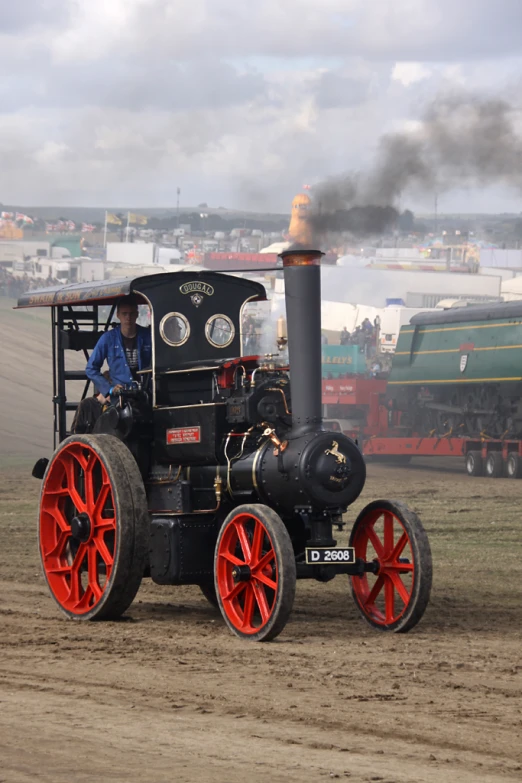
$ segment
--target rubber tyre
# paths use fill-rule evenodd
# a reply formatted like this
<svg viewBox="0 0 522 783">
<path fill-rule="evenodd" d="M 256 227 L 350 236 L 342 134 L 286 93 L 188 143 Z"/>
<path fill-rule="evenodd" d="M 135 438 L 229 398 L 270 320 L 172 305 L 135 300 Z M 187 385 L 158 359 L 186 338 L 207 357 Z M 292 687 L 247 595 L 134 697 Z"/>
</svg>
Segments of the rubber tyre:
<svg viewBox="0 0 522 783">
<path fill-rule="evenodd" d="M 412 629 L 422 618 L 429 602 L 432 583 L 432 556 L 427 534 L 418 516 L 400 501 L 378 500 L 371 503 L 362 510 L 353 526 L 349 544 L 355 548 L 356 557 L 368 561 L 377 561 L 380 567 L 377 575 L 349 576 L 354 601 L 363 618 L 376 630 L 405 633 Z M 380 554 L 374 547 L 371 539 L 379 538 L 377 524 L 383 522 L 383 534 Z M 384 601 L 384 612 L 378 608 L 377 599 Z M 397 547 L 403 540 L 407 542 L 397 553 Z M 389 593 L 394 595 L 389 607 L 387 602 Z M 386 524 L 391 535 L 390 541 L 386 537 Z M 397 595 L 404 606 L 397 608 Z M 395 541 L 395 527 L 399 534 Z M 398 561 L 401 556 L 406 562 Z M 389 557 L 396 551 L 395 557 Z M 406 552 L 409 558 L 403 558 Z M 401 599 L 401 593 L 407 597 Z M 391 530 L 388 524 L 391 519 Z"/>
<path fill-rule="evenodd" d="M 126 445 L 112 435 L 73 435 L 62 442 L 52 456 L 43 479 L 40 502 L 39 537 L 39 548 L 43 571 L 52 596 L 64 614 L 73 620 L 116 620 L 127 610 L 136 596 L 148 561 L 150 523 L 143 481 L 135 460 Z M 91 477 L 96 470 L 107 490 L 107 499 L 96 512 L 96 503 L 89 503 L 86 489 L 82 490 L 82 478 L 90 468 Z M 91 514 L 91 538 L 82 544 L 72 535 L 71 522 L 84 509 Z M 112 527 L 104 532 L 110 521 L 102 516 L 113 513 Z M 80 546 L 84 547 L 84 554 L 80 558 Z M 100 586 L 100 576 L 104 576 L 104 583 Z M 82 584 L 87 572 L 87 585 Z M 75 505 L 71 492 L 79 506 Z M 76 591 L 73 598 L 73 583 Z"/>
<path fill-rule="evenodd" d="M 469 476 L 475 477 L 483 475 L 483 460 L 482 455 L 480 451 L 473 450 L 467 452 L 465 459 L 466 471 Z"/>
<path fill-rule="evenodd" d="M 200 584 L 199 586 L 202 593 L 210 605 L 219 610 L 219 604 L 214 583 L 210 582 L 208 583 Z"/>
<path fill-rule="evenodd" d="M 484 475 L 489 478 L 498 478 L 502 476 L 504 471 L 504 461 L 501 452 L 491 451 L 487 455 L 484 466 Z"/>
<path fill-rule="evenodd" d="M 234 509 L 224 521 L 216 542 L 214 571 L 216 594 L 220 610 L 229 629 L 239 637 L 251 641 L 269 641 L 278 636 L 286 625 L 294 603 L 296 584 L 296 569 L 294 552 L 289 534 L 280 517 L 270 508 L 261 504 L 245 504 Z M 252 576 L 248 580 L 242 581 L 235 578 L 232 573 L 238 564 L 250 567 Z M 241 527 L 244 535 L 241 541 L 238 531 Z M 247 538 L 247 546 L 243 542 L 245 534 Z M 265 617 L 261 616 L 263 603 Z"/>
<path fill-rule="evenodd" d="M 522 459 L 520 455 L 516 452 L 509 452 L 507 459 L 504 466 L 504 472 L 506 477 L 512 479 L 522 478 Z"/>
</svg>

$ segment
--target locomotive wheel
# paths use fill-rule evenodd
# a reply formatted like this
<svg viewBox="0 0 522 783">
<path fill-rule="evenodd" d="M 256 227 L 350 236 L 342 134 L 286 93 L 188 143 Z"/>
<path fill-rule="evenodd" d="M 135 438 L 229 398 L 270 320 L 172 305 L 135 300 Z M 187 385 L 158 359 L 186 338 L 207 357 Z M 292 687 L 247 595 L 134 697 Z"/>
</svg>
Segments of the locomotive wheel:
<svg viewBox="0 0 522 783">
<path fill-rule="evenodd" d="M 295 558 L 289 534 L 280 517 L 269 507 L 259 504 L 237 506 L 225 519 L 217 540 L 215 555 L 215 588 L 220 609 L 229 628 L 241 638 L 257 641 L 268 641 L 276 637 L 283 629 L 291 612 L 295 596 L 296 578 Z"/>
<path fill-rule="evenodd" d="M 467 452 L 465 460 L 467 474 L 474 477 L 483 475 L 483 459 L 480 451 L 475 450 Z"/>
<path fill-rule="evenodd" d="M 505 475 L 509 478 L 515 479 L 516 478 L 520 478 L 522 475 L 522 460 L 520 456 L 517 452 L 510 452 L 508 455 L 505 466 Z"/>
<path fill-rule="evenodd" d="M 133 456 L 122 442 L 110 435 L 74 435 L 63 441 L 55 452 L 46 470 L 41 490 L 39 529 L 39 547 L 43 571 L 52 595 L 63 612 L 70 618 L 78 620 L 106 620 L 119 618 L 131 604 L 138 590 L 146 567 L 149 535 L 149 517 L 142 478 Z"/>
<path fill-rule="evenodd" d="M 428 604 L 432 581 L 432 559 L 428 537 L 417 515 L 401 503 L 396 501 L 378 500 L 365 507 L 356 520 L 350 536 L 350 546 L 354 546 L 356 557 L 368 562 L 374 561 L 378 565 L 377 572 L 350 577 L 353 597 L 358 608 L 365 620 L 374 628 L 384 631 L 407 632 L 420 621 Z"/>
<path fill-rule="evenodd" d="M 504 467 L 503 458 L 501 452 L 491 452 L 487 454 L 485 462 L 485 475 L 490 478 L 497 478 L 502 476 Z"/>
</svg>

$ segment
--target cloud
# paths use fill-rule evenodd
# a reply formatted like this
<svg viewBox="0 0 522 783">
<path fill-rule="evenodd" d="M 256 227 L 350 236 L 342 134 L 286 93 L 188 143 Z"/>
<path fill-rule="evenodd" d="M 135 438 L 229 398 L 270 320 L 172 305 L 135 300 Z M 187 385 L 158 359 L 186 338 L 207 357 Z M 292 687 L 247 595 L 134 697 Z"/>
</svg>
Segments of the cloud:
<svg viewBox="0 0 522 783">
<path fill-rule="evenodd" d="M 413 126 L 434 94 L 453 85 L 519 95 L 522 71 L 522 3 L 518 0 L 460 0 L 415 0 L 321 0 L 261 0 L 253 4 L 227 0 L 26 0 L 4 8 L 0 36 L 0 69 L 10 77 L 0 80 L 0 164 L 3 202 L 169 205 L 179 184 L 185 199 L 276 210 L 287 208 L 292 194 L 306 181 L 318 181 L 341 171 L 364 168 L 375 154 L 381 134 Z"/>
</svg>

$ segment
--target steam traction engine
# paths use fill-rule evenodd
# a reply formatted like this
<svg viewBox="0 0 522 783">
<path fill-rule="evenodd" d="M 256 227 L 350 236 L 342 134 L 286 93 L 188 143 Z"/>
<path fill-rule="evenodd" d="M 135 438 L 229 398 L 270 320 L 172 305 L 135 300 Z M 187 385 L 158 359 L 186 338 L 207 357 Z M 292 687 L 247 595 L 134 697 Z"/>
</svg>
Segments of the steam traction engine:
<svg viewBox="0 0 522 783">
<path fill-rule="evenodd" d="M 407 631 L 419 621 L 427 606 L 431 585 L 431 556 L 427 536 L 418 518 L 401 503 L 381 500 L 369 504 L 355 519 L 348 547 L 338 547 L 332 531 L 343 527 L 343 515 L 360 494 L 365 482 L 365 463 L 357 445 L 345 435 L 324 430 L 321 413 L 320 252 L 295 249 L 283 254 L 290 368 L 275 364 L 274 357 L 241 356 L 241 317 L 246 302 L 265 299 L 264 286 L 252 281 L 211 272 L 168 273 L 102 284 L 82 284 L 27 293 L 18 306 L 51 305 L 53 314 L 55 453 L 37 463 L 32 473 L 42 479 L 38 543 L 44 572 L 53 598 L 68 617 L 79 620 L 117 618 L 130 606 L 144 576 L 164 585 L 196 584 L 220 610 L 228 627 L 240 637 L 259 641 L 273 639 L 284 628 L 292 608 L 297 577 L 326 582 L 338 574 L 348 574 L 355 603 L 366 621 L 379 630 Z M 98 420 L 92 434 L 68 434 L 67 414 L 79 405 L 67 400 L 67 382 L 84 377 L 66 369 L 67 351 L 92 350 L 103 329 L 109 328 L 118 297 L 130 293 L 150 307 L 153 350 L 152 367 L 142 372 L 140 384 L 123 391 Z M 100 316 L 106 306 L 112 307 L 104 322 Z"/>
</svg>

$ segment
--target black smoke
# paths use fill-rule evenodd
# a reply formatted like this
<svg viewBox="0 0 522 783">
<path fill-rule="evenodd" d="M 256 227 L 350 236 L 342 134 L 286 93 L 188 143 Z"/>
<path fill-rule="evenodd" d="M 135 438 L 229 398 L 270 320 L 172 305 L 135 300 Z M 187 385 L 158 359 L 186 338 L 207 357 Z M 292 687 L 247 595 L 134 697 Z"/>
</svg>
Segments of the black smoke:
<svg viewBox="0 0 522 783">
<path fill-rule="evenodd" d="M 317 231 L 346 231 L 356 234 L 379 233 L 389 228 L 397 217 L 397 205 L 402 197 L 440 193 L 457 188 L 503 185 L 522 191 L 522 135 L 519 110 L 506 100 L 458 92 L 439 96 L 428 105 L 417 127 L 413 130 L 383 135 L 380 141 L 374 164 L 369 170 L 330 179 L 313 188 L 314 204 L 311 220 Z"/>
<path fill-rule="evenodd" d="M 348 209 L 341 209 L 325 212 L 319 210 L 311 215 L 310 222 L 315 234 L 348 233 L 357 236 L 365 236 L 383 233 L 396 225 L 399 215 L 398 211 L 391 206 L 364 205 L 366 206 L 355 206 Z"/>
</svg>

